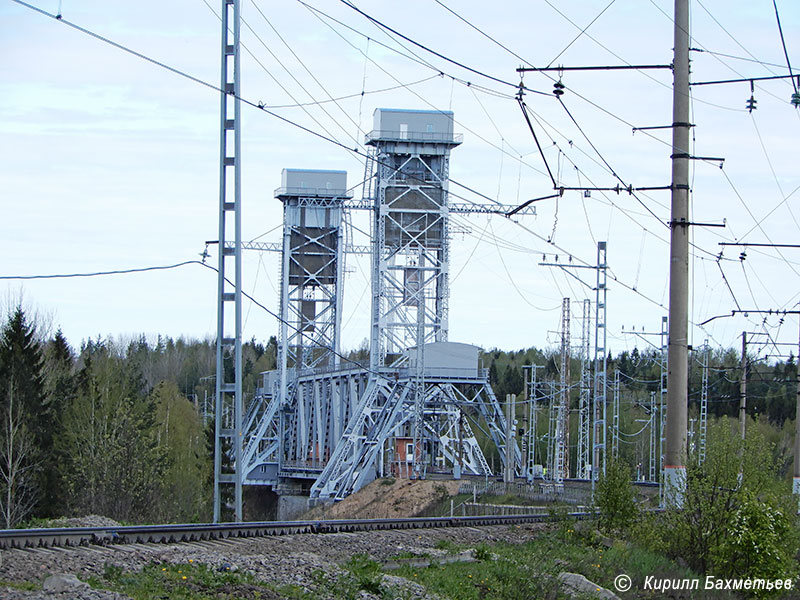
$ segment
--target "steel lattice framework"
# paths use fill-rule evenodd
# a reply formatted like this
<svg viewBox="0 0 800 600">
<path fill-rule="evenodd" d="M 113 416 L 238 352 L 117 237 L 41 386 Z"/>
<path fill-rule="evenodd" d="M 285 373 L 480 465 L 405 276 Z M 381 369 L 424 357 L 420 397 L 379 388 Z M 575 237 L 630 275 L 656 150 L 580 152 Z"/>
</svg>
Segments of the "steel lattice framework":
<svg viewBox="0 0 800 600">
<path fill-rule="evenodd" d="M 702 380 L 700 410 L 699 429 L 698 463 L 701 464 L 705 461 L 706 455 L 707 434 L 708 412 L 708 378 L 710 362 L 709 363 L 710 353 L 710 347 L 706 338 L 701 351 L 702 369 Z"/>
<path fill-rule="evenodd" d="M 555 446 L 554 461 L 552 467 L 552 479 L 557 483 L 563 483 L 564 479 L 569 478 L 569 421 L 571 384 L 570 379 L 570 299 L 565 297 L 562 301 L 561 332 L 561 352 L 559 397 L 556 411 L 555 434 Z"/>
<path fill-rule="evenodd" d="M 376 129 L 367 136 L 367 143 L 375 148 L 375 193 L 372 228 L 373 252 L 372 278 L 373 292 L 371 352 L 370 368 L 375 369 L 405 361 L 401 351 L 410 347 L 422 348 L 425 343 L 447 341 L 448 333 L 449 266 L 448 203 L 447 192 L 450 150 L 461 143 L 461 137 L 452 133 L 452 114 L 432 111 L 391 111 L 379 109 L 376 113 Z"/>
<path fill-rule="evenodd" d="M 488 370 L 478 368 L 478 347 L 447 341 L 447 320 L 450 208 L 447 192 L 450 150 L 462 142 L 453 132 L 451 112 L 377 110 L 375 130 L 366 137 L 373 150 L 366 164 L 364 199 L 350 201 L 342 172 L 285 170 L 277 197 L 284 202 L 281 291 L 281 330 L 277 371 L 263 374 L 260 389 L 245 418 L 246 441 L 243 462 L 246 484 L 270 484 L 277 493 L 310 493 L 312 498 L 341 499 L 378 475 L 421 477 L 431 470 L 488 475 L 492 474 L 472 428 L 483 427 L 497 446 L 504 465 L 508 455 L 517 473 L 522 471 L 522 455 L 516 444 L 506 452 L 504 431 L 507 422 L 488 382 Z M 372 334 L 369 366 L 341 361 L 338 349 L 344 253 L 355 251 L 343 242 L 343 210 L 370 209 L 372 213 Z M 502 205 L 469 207 L 456 205 L 454 212 L 504 213 L 511 209 Z M 276 250 L 274 243 L 257 249 Z"/>
<path fill-rule="evenodd" d="M 241 202 L 240 67 L 240 0 L 223 0 L 221 19 L 222 29 L 221 70 L 220 144 L 219 243 L 217 310 L 214 483 L 214 501 L 213 516 L 215 523 L 220 521 L 225 487 L 234 486 L 233 511 L 235 520 L 242 521 L 242 405 L 242 317 L 241 294 L 242 271 L 241 256 Z M 232 245 L 225 241 L 230 237 L 234 237 Z M 229 457 L 227 463 L 223 461 L 223 453 Z"/>
<path fill-rule="evenodd" d="M 591 413 L 590 409 L 591 397 L 591 357 L 590 353 L 591 347 L 590 331 L 591 321 L 591 303 L 590 299 L 584 299 L 583 304 L 581 350 L 580 349 L 581 370 L 580 381 L 578 439 L 576 477 L 580 479 L 589 479 L 591 472 L 590 433 Z"/>
<path fill-rule="evenodd" d="M 596 301 L 594 374 L 593 415 L 593 426 L 592 439 L 593 451 L 592 474 L 593 490 L 595 484 L 601 473 L 605 474 L 606 458 L 607 426 L 607 355 L 606 351 L 607 335 L 606 323 L 607 305 L 607 266 L 606 257 L 607 245 L 606 241 L 600 241 L 597 246 Z"/>
</svg>

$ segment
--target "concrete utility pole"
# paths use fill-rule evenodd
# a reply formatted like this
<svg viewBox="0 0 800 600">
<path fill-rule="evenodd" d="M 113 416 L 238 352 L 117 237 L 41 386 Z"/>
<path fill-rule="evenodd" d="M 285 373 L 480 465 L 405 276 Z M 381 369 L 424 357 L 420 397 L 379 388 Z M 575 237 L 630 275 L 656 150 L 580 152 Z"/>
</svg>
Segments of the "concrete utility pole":
<svg viewBox="0 0 800 600">
<path fill-rule="evenodd" d="M 746 426 L 746 398 L 747 376 L 747 357 L 746 353 L 747 347 L 747 332 L 743 330 L 742 335 L 741 375 L 740 384 L 740 399 L 739 410 L 740 432 L 742 440 L 745 440 Z"/>
<path fill-rule="evenodd" d="M 685 462 L 687 451 L 688 387 L 688 240 L 689 160 L 690 125 L 689 82 L 689 0 L 675 0 L 674 10 L 673 109 L 673 121 L 671 201 L 671 223 L 669 311 L 669 331 L 667 401 L 667 433 L 664 471 L 666 505 L 682 507 L 686 488 Z"/>
</svg>

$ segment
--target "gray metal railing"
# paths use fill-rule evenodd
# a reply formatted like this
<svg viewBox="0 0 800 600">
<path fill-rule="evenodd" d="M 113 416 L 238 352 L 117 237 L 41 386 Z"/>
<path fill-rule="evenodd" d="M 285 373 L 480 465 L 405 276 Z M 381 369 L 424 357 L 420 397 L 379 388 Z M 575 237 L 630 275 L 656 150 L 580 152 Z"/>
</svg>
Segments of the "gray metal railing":
<svg viewBox="0 0 800 600">
<path fill-rule="evenodd" d="M 463 141 L 463 134 L 459 134 L 444 132 L 419 132 L 392 130 L 372 130 L 366 136 L 367 142 L 379 140 L 384 141 L 434 142 L 453 144 L 461 144 Z"/>
</svg>

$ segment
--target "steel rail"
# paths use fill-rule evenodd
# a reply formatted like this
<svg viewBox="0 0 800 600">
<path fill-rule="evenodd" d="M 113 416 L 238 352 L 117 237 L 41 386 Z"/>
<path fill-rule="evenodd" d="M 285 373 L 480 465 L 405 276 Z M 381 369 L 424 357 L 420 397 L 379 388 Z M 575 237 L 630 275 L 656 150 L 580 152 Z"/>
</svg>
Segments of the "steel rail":
<svg viewBox="0 0 800 600">
<path fill-rule="evenodd" d="M 79 546 L 133 543 L 172 543 L 216 539 L 303 534 L 317 534 L 402 529 L 413 529 L 470 526 L 508 525 L 554 521 L 566 517 L 578 519 L 592 518 L 593 514 L 588 512 L 572 512 L 562 516 L 550 514 L 505 515 L 366 519 L 283 521 L 246 522 L 211 524 L 179 524 L 59 528 L 13 529 L 0 530 L 0 549 L 54 547 L 74 547 Z"/>
</svg>

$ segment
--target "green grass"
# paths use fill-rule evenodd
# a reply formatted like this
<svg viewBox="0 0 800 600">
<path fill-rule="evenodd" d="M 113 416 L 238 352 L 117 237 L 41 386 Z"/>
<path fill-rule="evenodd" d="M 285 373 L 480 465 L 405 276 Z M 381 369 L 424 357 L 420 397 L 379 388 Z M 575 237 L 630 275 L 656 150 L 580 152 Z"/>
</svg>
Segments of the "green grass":
<svg viewBox="0 0 800 600">
<path fill-rule="evenodd" d="M 445 551 L 449 554 L 453 555 L 457 554 L 462 551 L 462 547 L 456 544 L 450 540 L 444 539 L 438 539 L 434 545 L 434 548 Z"/>
<path fill-rule="evenodd" d="M 596 533 L 592 522 L 564 520 L 525 544 L 483 543 L 473 548 L 477 561 L 440 564 L 435 561 L 428 567 L 403 566 L 391 573 L 422 585 L 428 591 L 452 600 L 494 599 L 499 600 L 558 599 L 567 597 L 559 590 L 557 575 L 563 571 L 579 573 L 596 583 L 613 591 L 614 578 L 623 573 L 633 578 L 633 588 L 624 598 L 649 599 L 659 597 L 642 589 L 645 577 L 684 579 L 698 576 L 661 555 L 621 542 L 605 545 L 609 541 Z M 366 593 L 384 600 L 403 599 L 412 595 L 408 589 L 388 584 L 381 564 L 366 555 L 354 555 L 340 566 L 343 571 L 335 574 L 319 571 L 311 575 L 313 583 L 308 589 L 294 585 L 279 586 L 258 581 L 254 576 L 241 572 L 220 571 L 202 564 L 151 564 L 139 572 L 127 572 L 118 567 L 107 567 L 103 577 L 90 579 L 91 585 L 127 594 L 136 600 L 232 600 L 238 598 L 266 599 L 321 600 L 325 599 L 358 600 Z M 453 554 L 469 548 L 447 540 L 438 540 L 435 547 Z M 728 595 L 707 595 L 700 591 L 694 598 L 728 598 Z M 21 589 L 37 589 L 31 584 L 10 584 Z"/>
<path fill-rule="evenodd" d="M 635 590 L 641 590 L 645 576 L 678 578 L 695 577 L 692 573 L 662 556 L 620 543 L 609 548 L 599 544 L 592 525 L 567 521 L 563 527 L 556 527 L 534 540 L 525 544 L 481 544 L 474 550 L 479 562 L 435 565 L 427 568 L 402 567 L 394 573 L 424 585 L 430 591 L 454 600 L 476 600 L 486 598 L 508 600 L 525 600 L 531 598 L 560 598 L 557 580 L 558 573 L 564 571 L 579 573 L 596 583 L 613 591 L 613 581 L 618 574 L 625 573 L 632 577 Z M 637 596 L 631 594 L 624 597 L 650 597 L 646 595 Z"/>
<path fill-rule="evenodd" d="M 129 572 L 114 566 L 107 566 L 102 579 L 92 578 L 88 581 L 93 587 L 109 589 L 126 594 L 137 600 L 159 600 L 166 598 L 177 600 L 232 600 L 243 597 L 257 599 L 272 599 L 281 597 L 267 585 L 246 574 L 228 571 L 221 572 L 203 564 L 190 563 L 186 564 L 151 564 L 138 572 Z"/>
<path fill-rule="evenodd" d="M 485 504 L 505 505 L 524 506 L 542 505 L 545 504 L 541 501 L 536 502 L 532 500 L 511 494 L 505 494 L 503 495 L 483 495 L 479 497 L 478 501 Z"/>
<path fill-rule="evenodd" d="M 0 579 L 0 587 L 7 587 L 18 590 L 25 591 L 36 591 L 41 589 L 41 585 L 36 583 L 21 581 L 23 582 L 18 582 Z"/>
</svg>

